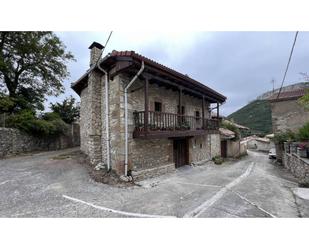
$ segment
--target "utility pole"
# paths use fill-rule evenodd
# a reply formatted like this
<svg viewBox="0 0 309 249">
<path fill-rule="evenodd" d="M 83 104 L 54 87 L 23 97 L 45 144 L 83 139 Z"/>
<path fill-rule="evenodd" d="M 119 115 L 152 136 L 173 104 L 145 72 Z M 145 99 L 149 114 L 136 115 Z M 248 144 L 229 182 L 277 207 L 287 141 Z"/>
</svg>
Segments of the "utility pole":
<svg viewBox="0 0 309 249">
<path fill-rule="evenodd" d="M 275 80 L 276 79 L 272 78 L 271 83 L 273 87 L 273 91 L 272 89 L 273 93 L 274 93 L 275 86 L 274 88 L 275 84 Z"/>
</svg>

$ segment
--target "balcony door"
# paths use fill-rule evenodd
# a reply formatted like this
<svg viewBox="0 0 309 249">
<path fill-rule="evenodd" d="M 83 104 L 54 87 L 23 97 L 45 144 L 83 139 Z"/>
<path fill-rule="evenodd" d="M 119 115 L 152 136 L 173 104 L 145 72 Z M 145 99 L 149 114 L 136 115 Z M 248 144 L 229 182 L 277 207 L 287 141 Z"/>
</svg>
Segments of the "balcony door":
<svg viewBox="0 0 309 249">
<path fill-rule="evenodd" d="M 189 154 L 188 147 L 188 140 L 186 139 L 174 139 L 173 142 L 174 157 L 175 167 L 177 168 L 186 165 L 188 165 L 189 162 L 188 161 Z"/>
</svg>

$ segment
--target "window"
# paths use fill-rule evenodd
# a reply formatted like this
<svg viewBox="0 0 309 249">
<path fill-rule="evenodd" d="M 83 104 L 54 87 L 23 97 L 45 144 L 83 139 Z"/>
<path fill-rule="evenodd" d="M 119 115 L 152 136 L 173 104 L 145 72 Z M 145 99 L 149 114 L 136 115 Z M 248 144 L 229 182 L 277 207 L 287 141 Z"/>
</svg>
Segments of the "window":
<svg viewBox="0 0 309 249">
<path fill-rule="evenodd" d="M 182 106 L 181 111 L 181 115 L 184 115 L 185 113 L 185 108 L 186 107 Z M 177 113 L 179 113 L 179 105 L 177 105 Z"/>
<path fill-rule="evenodd" d="M 195 111 L 195 118 L 198 120 L 200 117 L 200 112 L 199 111 Z"/>
<path fill-rule="evenodd" d="M 162 112 L 162 103 L 160 102 L 154 102 L 154 108 L 155 112 Z"/>
</svg>

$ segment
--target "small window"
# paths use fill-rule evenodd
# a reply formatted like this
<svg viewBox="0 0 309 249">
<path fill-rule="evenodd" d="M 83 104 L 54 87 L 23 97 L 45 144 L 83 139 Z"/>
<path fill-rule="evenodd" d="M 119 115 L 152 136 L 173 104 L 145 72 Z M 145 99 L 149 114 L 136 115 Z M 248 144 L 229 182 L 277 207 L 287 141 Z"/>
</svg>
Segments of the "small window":
<svg viewBox="0 0 309 249">
<path fill-rule="evenodd" d="M 200 145 L 200 149 L 204 148 L 203 147 L 202 142 Z"/>
<path fill-rule="evenodd" d="M 154 106 L 155 112 L 162 112 L 162 103 L 160 102 L 154 102 Z"/>
<path fill-rule="evenodd" d="M 200 118 L 200 112 L 199 111 L 195 111 L 195 118 L 198 119 Z"/>
</svg>

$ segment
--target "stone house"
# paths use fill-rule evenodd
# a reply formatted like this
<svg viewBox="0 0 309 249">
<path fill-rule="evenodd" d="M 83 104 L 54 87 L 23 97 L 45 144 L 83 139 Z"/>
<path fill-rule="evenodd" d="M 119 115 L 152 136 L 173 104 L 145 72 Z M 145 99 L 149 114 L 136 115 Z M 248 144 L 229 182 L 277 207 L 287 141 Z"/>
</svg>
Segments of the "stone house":
<svg viewBox="0 0 309 249">
<path fill-rule="evenodd" d="M 247 144 L 241 142 L 240 138 L 236 139 L 236 133 L 228 129 L 220 127 L 219 130 L 221 142 L 221 157 L 226 158 L 230 157 L 232 158 L 236 158 L 240 156 L 248 154 L 247 153 Z"/>
<path fill-rule="evenodd" d="M 95 41 L 90 47 L 90 68 L 82 77 L 72 84 L 72 88 L 80 95 L 81 101 L 80 118 L 81 140 L 81 150 L 89 156 L 90 162 L 94 165 L 104 165 L 109 170 L 113 170 L 120 176 L 132 175 L 136 178 L 142 178 L 161 174 L 172 171 L 177 167 L 188 164 L 205 162 L 215 156 L 220 154 L 220 144 L 219 123 L 218 118 L 211 118 L 210 113 L 215 107 L 219 116 L 219 106 L 227 99 L 223 95 L 187 76 L 160 64 L 133 51 L 114 51 L 101 59 L 103 46 Z"/>
<path fill-rule="evenodd" d="M 309 121 L 309 112 L 304 109 L 298 102 L 299 98 L 305 95 L 306 91 L 306 87 L 301 89 L 299 89 L 281 92 L 278 98 L 277 94 L 272 95 L 269 99 L 271 105 L 272 119 L 272 123 L 273 133 L 277 133 L 281 131 L 292 130 L 290 131 L 296 132 L 300 128 L 307 122 Z M 281 162 L 283 155 L 283 149 L 282 145 L 276 144 L 275 147 L 276 147 L 277 161 Z"/>
<path fill-rule="evenodd" d="M 306 89 L 298 89 L 294 90 L 281 92 L 277 99 L 277 94 L 275 94 L 269 98 L 270 104 L 271 104 L 272 120 L 273 133 L 275 133 L 289 129 L 295 132 L 307 122 L 309 121 L 309 112 L 304 109 L 297 101 L 301 97 L 305 95 Z"/>
</svg>

